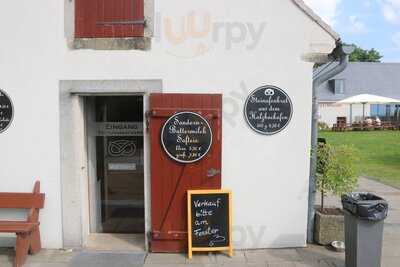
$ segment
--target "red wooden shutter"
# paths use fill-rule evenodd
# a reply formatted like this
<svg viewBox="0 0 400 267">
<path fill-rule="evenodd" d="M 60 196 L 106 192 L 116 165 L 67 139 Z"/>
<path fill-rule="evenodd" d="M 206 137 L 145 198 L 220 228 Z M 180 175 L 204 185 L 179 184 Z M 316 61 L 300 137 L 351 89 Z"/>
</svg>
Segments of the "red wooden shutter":
<svg viewBox="0 0 400 267">
<path fill-rule="evenodd" d="M 98 38 L 131 37 L 139 37 L 144 35 L 144 9 L 143 0 L 76 0 L 75 11 L 75 37 L 80 38 Z"/>
<path fill-rule="evenodd" d="M 222 95 L 196 94 L 152 94 L 150 98 L 150 125 L 149 129 L 151 140 L 151 219 L 152 223 L 151 252 L 181 252 L 187 250 L 187 224 L 186 191 L 192 189 L 221 189 L 221 153 L 222 131 Z M 213 133 L 213 137 L 211 149 L 201 160 L 194 163 L 184 164 L 172 160 L 163 149 L 160 138 L 163 125 L 170 116 L 181 111 L 189 111 L 198 113 L 208 121 Z"/>
</svg>

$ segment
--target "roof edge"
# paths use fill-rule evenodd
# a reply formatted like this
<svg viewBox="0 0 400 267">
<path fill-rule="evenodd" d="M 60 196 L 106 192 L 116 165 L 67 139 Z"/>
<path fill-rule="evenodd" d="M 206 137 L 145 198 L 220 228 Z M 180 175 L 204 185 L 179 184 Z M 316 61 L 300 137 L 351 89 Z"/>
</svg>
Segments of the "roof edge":
<svg viewBox="0 0 400 267">
<path fill-rule="evenodd" d="M 301 9 L 304 13 L 321 27 L 337 42 L 341 41 L 340 35 L 335 31 L 334 31 L 332 27 L 325 22 L 324 22 L 322 18 L 318 15 L 309 7 L 305 4 L 303 0 L 292 0 L 293 3 Z"/>
</svg>

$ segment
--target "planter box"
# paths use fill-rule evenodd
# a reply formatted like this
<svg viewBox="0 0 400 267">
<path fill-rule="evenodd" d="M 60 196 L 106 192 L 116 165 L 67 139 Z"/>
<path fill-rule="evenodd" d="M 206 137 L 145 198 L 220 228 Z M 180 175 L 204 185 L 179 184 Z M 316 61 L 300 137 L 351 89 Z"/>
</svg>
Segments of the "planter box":
<svg viewBox="0 0 400 267">
<path fill-rule="evenodd" d="M 315 218 L 314 239 L 318 244 L 323 245 L 328 245 L 332 243 L 330 242 L 337 241 L 344 241 L 344 215 L 337 209 L 327 209 L 329 210 L 336 210 L 331 215 L 328 211 L 328 214 L 322 213 L 318 210 L 316 210 Z"/>
</svg>

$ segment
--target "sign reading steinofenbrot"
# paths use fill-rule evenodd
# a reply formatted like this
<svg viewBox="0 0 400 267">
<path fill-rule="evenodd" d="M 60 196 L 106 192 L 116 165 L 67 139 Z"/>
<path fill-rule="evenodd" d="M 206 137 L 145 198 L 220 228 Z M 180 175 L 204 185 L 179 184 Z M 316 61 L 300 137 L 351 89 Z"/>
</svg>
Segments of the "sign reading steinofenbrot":
<svg viewBox="0 0 400 267">
<path fill-rule="evenodd" d="M 212 143 L 212 130 L 207 120 L 197 113 L 191 112 L 181 112 L 174 115 L 167 120 L 162 129 L 161 136 L 161 143 L 167 155 L 176 161 L 183 163 L 192 163 L 200 160 L 207 154 L 211 147 Z"/>
<path fill-rule="evenodd" d="M 6 130 L 10 125 L 12 121 L 13 117 L 13 106 L 11 100 L 7 94 L 3 91 L 0 88 L 0 133 Z"/>
<path fill-rule="evenodd" d="M 264 86 L 257 89 L 250 94 L 246 101 L 244 110 L 246 121 L 253 130 L 261 134 L 268 135 L 273 135 L 283 130 L 290 122 L 292 115 L 292 103 L 288 95 L 280 88 L 273 86 Z"/>
</svg>

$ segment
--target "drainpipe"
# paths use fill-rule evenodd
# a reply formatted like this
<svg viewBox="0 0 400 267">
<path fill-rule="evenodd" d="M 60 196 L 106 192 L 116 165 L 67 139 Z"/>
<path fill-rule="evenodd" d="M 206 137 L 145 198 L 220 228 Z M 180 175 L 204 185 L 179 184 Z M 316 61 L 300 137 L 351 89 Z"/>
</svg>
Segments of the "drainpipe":
<svg viewBox="0 0 400 267">
<path fill-rule="evenodd" d="M 308 217 L 308 222 L 307 243 L 314 243 L 314 225 L 315 209 L 314 211 L 316 192 L 316 180 L 317 158 L 317 153 L 316 153 L 318 142 L 318 104 L 317 93 L 318 87 L 327 81 L 343 71 L 347 66 L 349 59 L 349 55 L 354 51 L 354 47 L 350 46 L 345 46 L 339 41 L 336 48 L 334 50 L 330 55 L 331 61 L 339 61 L 339 64 L 331 69 L 328 68 L 317 74 L 313 79 L 313 87 L 312 92 L 313 96 L 312 105 L 312 125 L 311 148 L 310 174 L 309 181 L 309 194 Z"/>
</svg>

